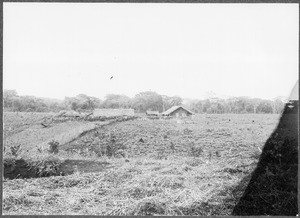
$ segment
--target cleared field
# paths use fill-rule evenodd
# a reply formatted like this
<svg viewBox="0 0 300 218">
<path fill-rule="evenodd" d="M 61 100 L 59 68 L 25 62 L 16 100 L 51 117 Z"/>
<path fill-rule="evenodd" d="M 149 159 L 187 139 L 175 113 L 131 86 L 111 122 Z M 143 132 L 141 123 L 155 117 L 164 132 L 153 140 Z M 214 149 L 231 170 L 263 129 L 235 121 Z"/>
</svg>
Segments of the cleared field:
<svg viewBox="0 0 300 218">
<path fill-rule="evenodd" d="M 15 146 L 20 144 L 23 151 L 29 152 L 33 149 L 38 149 L 44 150 L 49 147 L 48 143 L 52 140 L 54 140 L 62 144 L 66 143 L 80 136 L 84 132 L 96 128 L 97 125 L 95 123 L 85 122 L 87 123 L 72 121 L 71 122 L 67 122 L 54 125 L 48 128 L 44 128 L 40 125 L 35 125 L 28 128 L 5 139 L 4 141 L 5 147 Z"/>
<path fill-rule="evenodd" d="M 40 151 L 47 150 L 49 146 L 48 143 L 53 140 L 57 142 L 62 145 L 71 141 L 77 138 L 82 134 L 86 132 L 96 128 L 102 125 L 108 124 L 111 121 L 97 121 L 93 122 L 85 121 L 76 121 L 68 120 L 64 122 L 58 122 L 49 123 L 49 121 L 57 114 L 53 113 L 38 113 L 18 112 L 20 113 L 12 112 L 4 112 L 4 134 L 3 136 L 4 152 L 10 147 L 21 145 L 20 153 L 26 156 L 34 154 L 39 155 L 36 151 L 39 149 Z M 48 122 L 47 127 L 46 128 L 40 124 L 44 122 Z"/>
<path fill-rule="evenodd" d="M 183 121 L 174 119 L 168 120 L 135 120 L 106 126 L 82 137 L 68 144 L 63 148 L 66 150 L 81 150 L 83 153 L 88 147 L 89 152 L 93 151 L 97 154 L 110 143 L 110 139 L 113 135 L 115 145 L 121 145 L 122 149 L 127 157 L 137 157 L 146 156 L 150 157 L 175 155 L 184 156 L 190 156 L 193 148 L 201 148 L 203 151 L 202 157 L 207 157 L 210 152 L 213 156 L 217 151 L 223 157 L 236 157 L 247 158 L 260 149 L 268 137 L 274 129 L 278 121 L 279 115 L 198 115 L 191 120 Z"/>
<path fill-rule="evenodd" d="M 68 162 L 76 167 L 76 173 L 72 175 L 45 178 L 4 180 L 3 187 L 3 214 L 54 214 L 132 215 L 229 215 L 243 191 L 260 155 L 260 150 L 269 136 L 276 127 L 279 115 L 235 115 L 226 115 L 201 115 L 194 117 L 192 121 L 184 122 L 173 120 L 135 120 L 117 123 L 97 128 L 61 147 L 71 158 L 74 152 L 78 155 L 76 160 Z M 243 186 L 237 186 L 244 180 Z"/>
</svg>

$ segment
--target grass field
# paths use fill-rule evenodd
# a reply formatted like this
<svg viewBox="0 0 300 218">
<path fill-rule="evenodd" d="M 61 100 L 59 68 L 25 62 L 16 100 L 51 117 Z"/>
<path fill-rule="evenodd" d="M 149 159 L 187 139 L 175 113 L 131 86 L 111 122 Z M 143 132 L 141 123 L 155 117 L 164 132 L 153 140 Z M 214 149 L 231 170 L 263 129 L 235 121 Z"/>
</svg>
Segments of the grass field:
<svg viewBox="0 0 300 218">
<path fill-rule="evenodd" d="M 34 125 L 39 124 L 45 119 L 52 117 L 55 113 L 48 113 L 28 112 L 4 112 L 3 115 L 3 123 L 4 129 L 3 134 L 4 138 L 11 136 L 15 134 L 23 131 Z"/>
<path fill-rule="evenodd" d="M 73 167 L 75 172 L 71 175 L 39 178 L 4 180 L 3 187 L 3 211 L 5 215 L 11 214 L 34 215 L 59 215 L 63 214 L 74 215 L 82 214 L 101 215 L 230 215 L 234 206 L 243 193 L 250 175 L 257 163 L 263 145 L 277 125 L 279 115 L 245 114 L 223 114 L 221 115 L 197 115 L 192 119 L 184 122 L 175 119 L 165 120 L 155 120 L 139 119 L 100 126 L 92 129 L 83 135 L 65 143 L 60 143 L 59 152 L 56 156 L 63 159 L 64 167 Z M 36 137 L 32 136 L 30 141 L 34 142 Z M 68 132 L 67 123 L 63 128 Z M 22 131 L 10 136 L 19 135 Z"/>
<path fill-rule="evenodd" d="M 40 124 L 44 121 L 53 117 L 54 113 L 15 113 L 9 112 L 4 114 L 4 150 L 8 150 L 9 147 L 21 145 L 20 153 L 23 155 L 31 155 L 33 151 L 37 152 L 37 149 L 44 150 L 48 149 L 49 146 L 48 143 L 53 140 L 57 141 L 60 144 L 64 144 L 77 138 L 83 133 L 91 130 L 96 128 L 97 126 L 106 124 L 109 122 L 103 122 L 99 121 L 95 122 L 79 121 L 68 121 L 60 123 L 55 123 L 49 124 L 47 128 L 43 128 L 45 127 Z"/>
</svg>

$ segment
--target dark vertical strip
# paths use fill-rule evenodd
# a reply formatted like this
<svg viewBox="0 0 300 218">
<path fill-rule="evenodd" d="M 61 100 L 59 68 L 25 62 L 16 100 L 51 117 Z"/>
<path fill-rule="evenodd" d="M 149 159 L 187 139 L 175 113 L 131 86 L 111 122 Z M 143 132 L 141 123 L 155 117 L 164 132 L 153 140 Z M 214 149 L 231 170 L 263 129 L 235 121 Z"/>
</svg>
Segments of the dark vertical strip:
<svg viewBox="0 0 300 218">
<path fill-rule="evenodd" d="M 298 32 L 299 30 L 298 37 L 298 84 L 299 86 L 300 74 L 300 26 L 299 28 L 300 20 L 300 4 L 298 4 Z M 299 109 L 298 112 L 298 140 L 300 135 L 299 130 L 300 123 L 299 116 Z M 299 151 L 298 154 L 298 176 L 300 173 L 299 168 L 300 170 L 299 161 Z M 298 191 L 298 210 L 300 207 L 300 200 L 299 202 L 300 196 Z M 298 99 L 300 95 L 300 90 L 298 85 Z M 298 182 L 298 190 L 300 190 L 300 182 Z M 298 145 L 298 152 L 299 150 L 299 143 Z M 298 100 L 299 102 L 299 99 Z"/>
<path fill-rule="evenodd" d="M 1 176 L 0 180 L 1 182 L 1 191 L 0 196 L 1 202 L 0 213 L 2 216 L 2 209 L 3 203 L 2 205 L 3 199 L 3 145 L 4 147 L 3 138 L 3 4 L 2 2 L 0 7 L 1 15 L 1 19 L 0 23 L 1 27 L 1 40 L 0 44 L 1 54 L 1 63 L 0 61 L 1 69 L 1 74 L 0 78 L 1 82 L 1 104 L 0 102 L 1 108 L 1 143 L 2 141 L 0 148 L 1 156 L 0 154 L 1 166 L 1 170 L 0 168 Z"/>
<path fill-rule="evenodd" d="M 289 216 L 295 216 L 298 212 L 298 202 L 297 198 L 298 194 L 298 139 L 299 135 L 298 126 L 299 120 L 298 101 L 293 100 L 286 104 L 278 125 L 276 129 L 269 138 L 265 144 L 257 166 L 243 195 L 233 210 L 233 215 L 251 216 L 266 215 L 271 215 L 276 216 L 280 215 Z"/>
</svg>

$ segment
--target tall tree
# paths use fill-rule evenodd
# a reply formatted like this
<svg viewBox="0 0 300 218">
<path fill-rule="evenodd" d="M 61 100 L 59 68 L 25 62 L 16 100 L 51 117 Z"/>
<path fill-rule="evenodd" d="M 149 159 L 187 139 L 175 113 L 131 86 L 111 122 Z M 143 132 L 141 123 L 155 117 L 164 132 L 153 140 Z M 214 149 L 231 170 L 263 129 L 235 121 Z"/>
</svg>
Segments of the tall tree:
<svg viewBox="0 0 300 218">
<path fill-rule="evenodd" d="M 177 106 L 182 104 L 182 98 L 181 98 L 177 96 L 170 97 L 165 95 L 162 96 L 163 104 L 163 111 L 164 111 L 172 107 L 173 106 Z"/>
<path fill-rule="evenodd" d="M 131 98 L 125 95 L 113 94 L 109 94 L 107 95 L 106 95 L 105 99 L 102 104 L 103 107 L 106 108 L 130 108 L 131 104 Z"/>
<path fill-rule="evenodd" d="M 155 92 L 149 91 L 145 91 L 147 92 L 143 92 L 136 94 L 133 100 L 133 107 L 140 112 L 144 112 L 148 110 L 153 110 L 162 112 L 163 108 L 163 97 Z"/>
<path fill-rule="evenodd" d="M 13 104 L 16 99 L 17 95 L 17 94 L 16 90 L 4 90 L 3 93 L 3 106 L 6 108 L 13 108 L 14 106 Z"/>
</svg>

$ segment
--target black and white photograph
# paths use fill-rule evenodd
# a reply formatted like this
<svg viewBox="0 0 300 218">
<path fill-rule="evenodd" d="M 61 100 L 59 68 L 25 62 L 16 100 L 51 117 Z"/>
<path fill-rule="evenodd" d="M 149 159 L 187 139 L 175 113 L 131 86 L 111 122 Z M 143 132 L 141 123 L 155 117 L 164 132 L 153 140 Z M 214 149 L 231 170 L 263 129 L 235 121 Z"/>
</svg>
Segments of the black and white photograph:
<svg viewBox="0 0 300 218">
<path fill-rule="evenodd" d="M 3 39 L 2 96 L 3 100 L 2 193 L 2 215 L 74 215 L 121 216 L 298 216 L 298 134 L 299 114 L 298 110 L 299 86 L 299 3 L 187 3 L 183 1 L 150 3 L 134 2 L 3 2 Z"/>
</svg>

